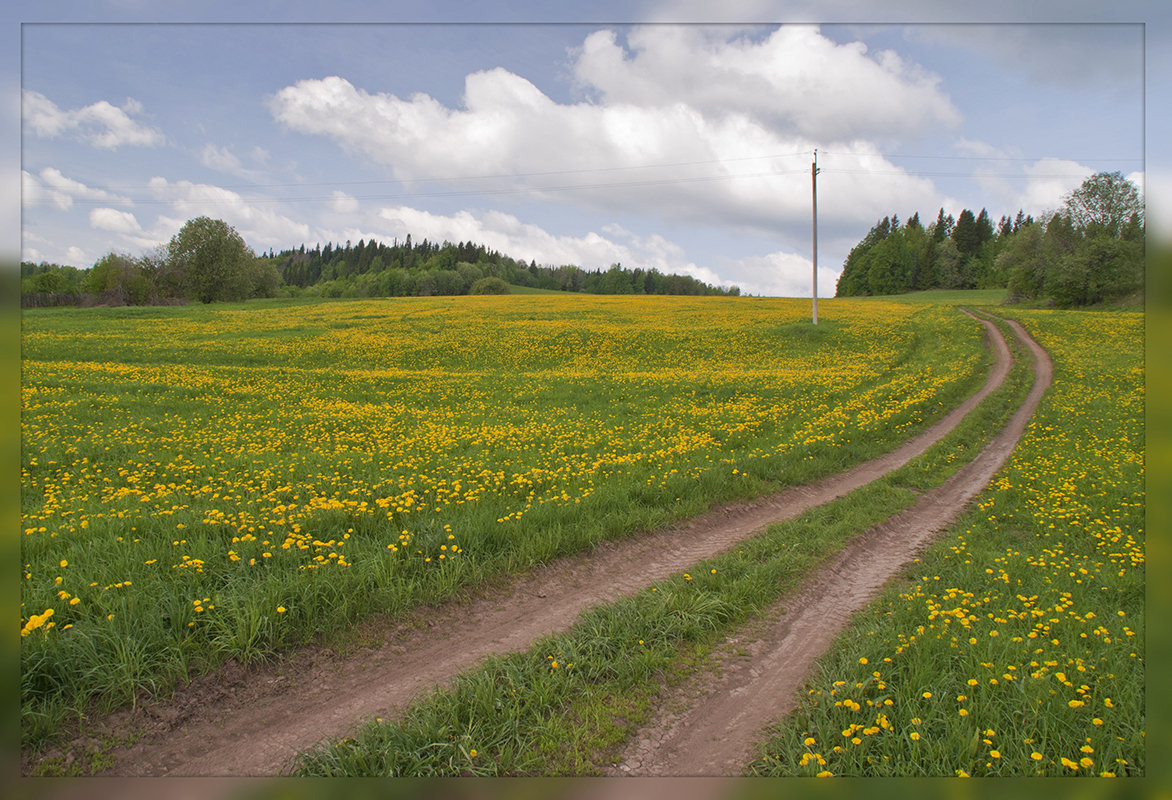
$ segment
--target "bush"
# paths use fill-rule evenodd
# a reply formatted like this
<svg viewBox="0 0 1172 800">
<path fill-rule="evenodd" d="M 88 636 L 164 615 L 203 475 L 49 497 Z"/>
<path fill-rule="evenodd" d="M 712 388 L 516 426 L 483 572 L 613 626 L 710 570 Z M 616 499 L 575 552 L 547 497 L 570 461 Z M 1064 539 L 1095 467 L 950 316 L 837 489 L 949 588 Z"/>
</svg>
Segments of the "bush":
<svg viewBox="0 0 1172 800">
<path fill-rule="evenodd" d="M 469 294 L 509 294 L 510 290 L 509 286 L 505 281 L 498 277 L 490 277 L 480 279 L 473 283 L 469 290 Z"/>
</svg>

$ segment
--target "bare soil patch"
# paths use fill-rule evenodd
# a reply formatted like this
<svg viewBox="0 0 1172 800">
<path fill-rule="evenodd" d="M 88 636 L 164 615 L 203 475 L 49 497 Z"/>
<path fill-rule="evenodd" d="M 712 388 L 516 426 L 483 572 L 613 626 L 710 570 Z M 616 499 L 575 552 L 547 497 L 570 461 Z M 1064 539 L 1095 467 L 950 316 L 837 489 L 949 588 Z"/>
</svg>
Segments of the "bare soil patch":
<svg viewBox="0 0 1172 800">
<path fill-rule="evenodd" d="M 779 522 L 845 494 L 905 464 L 948 433 L 978 403 L 1004 381 L 1010 366 L 1009 349 L 995 325 L 985 322 L 996 360 L 983 388 L 926 431 L 894 451 L 823 480 L 752 501 L 720 506 L 681 524 L 609 544 L 476 591 L 475 595 L 392 619 L 374 619 L 358 627 L 346 652 L 307 646 L 259 667 L 228 664 L 216 674 L 180 687 L 168 702 L 148 702 L 87 726 L 88 742 L 134 739 L 133 744 L 112 750 L 114 765 L 103 774 L 127 776 L 272 776 L 286 772 L 294 755 L 327 737 L 340 737 L 370 717 L 392 718 L 397 711 L 487 656 L 522 649 L 542 636 L 567 629 L 585 608 L 625 596 L 717 554 Z M 959 508 L 963 493 L 937 502 Z M 793 636 L 805 642 L 804 628 L 794 628 Z M 87 741 L 77 741 L 72 750 L 85 751 Z M 787 624 L 796 619 L 792 600 Z M 826 592 L 837 580 L 826 576 Z M 873 551 L 859 548 L 864 561 Z M 806 644 L 812 654 L 818 645 Z"/>
</svg>

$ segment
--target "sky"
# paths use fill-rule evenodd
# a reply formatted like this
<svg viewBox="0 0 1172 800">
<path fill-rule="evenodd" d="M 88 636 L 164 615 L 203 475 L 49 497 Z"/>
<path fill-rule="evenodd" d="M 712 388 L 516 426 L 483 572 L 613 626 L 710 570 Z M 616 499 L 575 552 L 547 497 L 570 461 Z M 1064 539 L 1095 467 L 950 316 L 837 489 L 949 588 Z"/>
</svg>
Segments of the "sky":
<svg viewBox="0 0 1172 800">
<path fill-rule="evenodd" d="M 4 30 L 20 62 L 4 64 L 8 103 L 0 121 L 17 154 L 6 162 L 0 212 L 20 225 L 3 233 L 24 260 L 88 267 L 110 251 L 138 256 L 168 242 L 186 220 L 205 215 L 228 221 L 256 252 L 359 240 L 474 241 L 524 261 L 605 269 L 613 263 L 680 273 L 757 295 L 808 296 L 812 290 L 812 165 L 817 151 L 818 294 L 831 297 L 845 256 L 879 219 L 986 209 L 992 218 L 1055 211 L 1069 192 L 1096 171 L 1121 172 L 1147 193 L 1152 226 L 1172 231 L 1172 214 L 1158 201 L 1172 181 L 1172 156 L 1158 131 L 1170 130 L 1160 75 L 1172 74 L 1172 12 L 1159 2 L 988 2 L 981 5 L 905 0 L 874 6 L 857 2 L 607 2 L 571 5 L 477 2 L 156 2 L 152 0 L 65 0 L 57 3 L 22 3 Z"/>
</svg>

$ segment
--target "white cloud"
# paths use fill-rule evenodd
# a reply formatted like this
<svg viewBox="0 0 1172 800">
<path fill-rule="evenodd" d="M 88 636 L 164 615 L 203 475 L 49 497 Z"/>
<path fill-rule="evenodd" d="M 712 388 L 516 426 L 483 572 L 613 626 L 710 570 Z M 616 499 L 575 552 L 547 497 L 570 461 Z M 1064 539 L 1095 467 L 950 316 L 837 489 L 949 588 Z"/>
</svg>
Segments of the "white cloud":
<svg viewBox="0 0 1172 800">
<path fill-rule="evenodd" d="M 251 181 L 256 181 L 263 175 L 260 171 L 246 166 L 244 159 L 227 146 L 220 147 L 208 142 L 199 153 L 200 164 L 214 170 L 244 178 Z M 261 147 L 252 147 L 244 157 L 257 165 L 262 166 L 270 159 L 270 154 Z"/>
<path fill-rule="evenodd" d="M 961 120 L 959 112 L 939 87 L 940 79 L 886 50 L 870 55 L 861 41 L 840 45 L 821 35 L 815 25 L 781 25 L 762 39 L 747 32 L 730 39 L 728 28 L 666 25 L 636 28 L 627 37 L 628 48 L 622 48 L 615 33 L 606 29 L 589 35 L 577 52 L 572 74 L 588 92 L 597 93 L 608 106 L 627 103 L 646 108 L 684 103 L 709 117 L 744 113 L 777 133 L 819 141 L 846 141 L 859 136 L 914 135 L 936 125 L 953 126 Z"/>
<path fill-rule="evenodd" d="M 1064 198 L 1094 172 L 1091 168 L 1073 161 L 1053 158 L 1045 158 L 1023 166 L 1019 175 L 1007 177 L 1004 166 L 974 172 L 974 177 L 990 198 L 996 198 L 999 207 L 1014 210 L 1019 209 L 1036 218 L 1058 211 L 1062 207 Z"/>
<path fill-rule="evenodd" d="M 757 295 L 791 297 L 811 297 L 813 288 L 812 259 L 793 253 L 775 252 L 766 255 L 735 260 L 720 268 L 725 278 L 741 286 L 744 292 Z M 819 298 L 834 296 L 840 271 L 820 264 L 818 270 L 818 294 Z"/>
<path fill-rule="evenodd" d="M 130 204 L 128 199 L 102 190 L 93 188 L 63 175 L 59 170 L 50 167 L 44 169 L 36 176 L 22 169 L 22 205 L 30 207 L 50 205 L 60 210 L 72 209 L 74 199 L 93 200 Z"/>
<path fill-rule="evenodd" d="M 209 143 L 203 149 L 200 154 L 201 163 L 205 166 L 223 172 L 236 173 L 242 170 L 243 166 L 239 158 L 226 148 L 219 148 Z"/>
<path fill-rule="evenodd" d="M 141 231 L 141 227 L 133 214 L 104 207 L 92 209 L 89 215 L 90 226 L 96 229 L 126 234 L 135 234 Z"/>
<path fill-rule="evenodd" d="M 340 190 L 336 190 L 331 194 L 330 206 L 333 211 L 344 214 L 350 214 L 356 212 L 359 207 L 358 200 L 353 196 Z"/>
<path fill-rule="evenodd" d="M 466 76 L 463 109 L 450 109 L 421 93 L 406 101 L 390 94 L 371 94 L 336 76 L 289 85 L 269 100 L 275 119 L 296 130 L 329 137 L 348 150 L 390 167 L 397 178 L 431 192 L 424 180 L 439 180 L 445 190 L 501 192 L 523 191 L 544 199 L 590 207 L 612 213 L 629 212 L 706 225 L 733 225 L 774 236 L 805 237 L 809 205 L 809 158 L 815 143 L 795 133 L 781 134 L 752 115 L 717 109 L 708 114 L 668 95 L 655 105 L 578 103 L 557 104 L 525 79 L 499 68 Z M 844 194 L 828 198 L 826 217 L 840 216 L 855 223 L 889 211 L 893 196 L 906 203 L 925 196 L 929 205 L 936 201 L 929 181 L 913 179 L 890 164 L 864 141 L 836 146 L 854 168 L 877 168 L 876 174 L 836 178 Z"/>
<path fill-rule="evenodd" d="M 222 219 L 234 227 L 250 245 L 262 249 L 272 246 L 281 248 L 290 246 L 291 242 L 303 242 L 310 238 L 310 225 L 277 213 L 264 203 L 219 186 L 182 181 L 170 182 L 161 177 L 153 177 L 148 184 L 157 201 L 168 203 L 178 218 L 177 224 L 172 225 L 166 238 L 157 241 L 166 241 L 188 219 L 203 216 Z M 171 223 L 175 223 L 176 218 L 160 217 Z"/>
<path fill-rule="evenodd" d="M 142 113 L 142 104 L 130 98 L 121 109 L 103 100 L 79 109 L 63 110 L 41 93 L 25 89 L 22 94 L 24 123 L 38 136 L 52 138 L 69 133 L 99 148 L 114 149 L 122 145 L 145 146 L 158 146 L 166 140 L 160 130 L 134 121 L 130 115 Z"/>
<path fill-rule="evenodd" d="M 1094 170 L 1076 162 L 1061 159 L 1045 158 L 1025 168 L 1027 183 L 1021 194 L 1017 205 L 1028 213 L 1036 215 L 1048 211 L 1054 211 L 1060 208 L 1066 195 L 1080 186 L 1086 178 L 1093 174 Z"/>
<path fill-rule="evenodd" d="M 76 246 L 69 246 L 66 250 L 66 259 L 68 264 L 80 264 L 87 263 L 88 259 L 84 250 Z"/>
</svg>

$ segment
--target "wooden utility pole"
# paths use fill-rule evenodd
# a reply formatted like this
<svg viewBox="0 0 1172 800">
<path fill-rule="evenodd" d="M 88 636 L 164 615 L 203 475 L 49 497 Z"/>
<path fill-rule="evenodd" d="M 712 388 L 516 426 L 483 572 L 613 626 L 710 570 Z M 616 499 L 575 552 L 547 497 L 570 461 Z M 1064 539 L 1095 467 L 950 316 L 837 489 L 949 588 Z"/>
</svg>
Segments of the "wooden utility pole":
<svg viewBox="0 0 1172 800">
<path fill-rule="evenodd" d="M 814 326 L 818 324 L 817 301 L 817 267 L 818 263 L 817 254 L 818 239 L 817 232 L 817 186 L 816 177 L 819 171 L 817 164 L 817 152 L 815 148 L 814 157 L 811 169 L 812 185 L 813 244 L 812 249 L 813 256 L 812 277 L 812 317 Z"/>
</svg>

